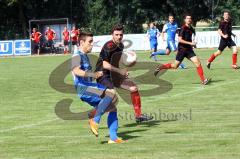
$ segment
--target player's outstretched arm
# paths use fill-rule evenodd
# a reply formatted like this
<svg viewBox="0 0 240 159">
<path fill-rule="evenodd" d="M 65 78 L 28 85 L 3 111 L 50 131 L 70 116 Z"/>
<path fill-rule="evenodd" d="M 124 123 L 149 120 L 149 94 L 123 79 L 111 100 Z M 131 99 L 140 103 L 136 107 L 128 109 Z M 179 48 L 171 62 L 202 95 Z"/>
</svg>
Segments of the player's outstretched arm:
<svg viewBox="0 0 240 159">
<path fill-rule="evenodd" d="M 90 72 L 81 70 L 79 67 L 74 67 L 72 70 L 73 74 L 78 76 L 85 77 L 92 77 L 96 79 L 102 76 L 103 75 L 102 71 L 94 72 Z"/>
<path fill-rule="evenodd" d="M 237 37 L 235 36 L 237 35 L 231 32 L 231 34 L 233 37 Z"/>
<path fill-rule="evenodd" d="M 112 66 L 109 62 L 105 61 L 103 61 L 103 68 L 108 70 L 111 71 L 116 72 L 124 76 L 127 76 L 128 74 L 127 70 L 126 69 L 122 69 Z"/>
</svg>

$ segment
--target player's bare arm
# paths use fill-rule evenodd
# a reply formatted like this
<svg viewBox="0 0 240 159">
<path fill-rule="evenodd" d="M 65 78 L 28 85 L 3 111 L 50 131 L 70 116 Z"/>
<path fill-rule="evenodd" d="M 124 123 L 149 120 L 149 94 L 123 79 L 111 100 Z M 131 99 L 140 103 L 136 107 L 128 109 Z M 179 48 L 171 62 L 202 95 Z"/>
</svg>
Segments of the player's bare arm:
<svg viewBox="0 0 240 159">
<path fill-rule="evenodd" d="M 75 75 L 83 77 L 92 77 L 96 79 L 97 79 L 103 75 L 103 72 L 101 71 L 93 72 L 89 72 L 81 70 L 79 67 L 74 67 L 72 71 Z"/>
<path fill-rule="evenodd" d="M 226 38 L 229 36 L 226 34 L 227 35 L 223 34 L 223 33 L 221 29 L 218 29 L 218 32 L 221 37 Z"/>
<path fill-rule="evenodd" d="M 103 68 L 108 70 L 111 71 L 116 72 L 124 76 L 127 76 L 128 74 L 128 73 L 127 69 L 122 69 L 112 66 L 109 62 L 105 61 L 103 61 Z"/>
<path fill-rule="evenodd" d="M 161 34 L 162 39 L 164 42 L 165 38 L 164 40 L 164 35 L 165 31 L 163 30 Z"/>
</svg>

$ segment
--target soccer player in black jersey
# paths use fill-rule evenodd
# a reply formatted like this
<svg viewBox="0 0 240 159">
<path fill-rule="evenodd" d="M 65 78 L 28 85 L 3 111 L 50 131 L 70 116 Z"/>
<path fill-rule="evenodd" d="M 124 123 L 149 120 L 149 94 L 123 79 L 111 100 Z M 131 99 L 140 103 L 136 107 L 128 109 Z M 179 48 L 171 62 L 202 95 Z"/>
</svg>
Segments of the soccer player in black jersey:
<svg viewBox="0 0 240 159">
<path fill-rule="evenodd" d="M 203 69 L 201 65 L 201 63 L 199 59 L 196 55 L 193 50 L 193 47 L 196 47 L 196 42 L 192 40 L 192 34 L 195 32 L 191 25 L 192 23 L 192 19 L 191 15 L 187 14 L 184 19 L 185 23 L 181 28 L 178 36 L 178 40 L 179 42 L 178 47 L 178 51 L 176 57 L 175 63 L 168 63 L 157 67 L 154 73 L 155 77 L 161 69 L 174 69 L 178 68 L 181 63 L 185 57 L 189 60 L 196 66 L 198 74 L 201 80 L 201 83 L 204 85 L 208 84 L 210 81 L 210 79 L 204 77 L 204 74 Z"/>
<path fill-rule="evenodd" d="M 232 53 L 232 68 L 235 69 L 239 69 L 239 66 L 237 64 L 237 54 L 238 52 L 237 47 L 235 43 L 232 39 L 231 37 L 233 34 L 234 38 L 235 36 L 232 32 L 232 24 L 230 14 L 228 11 L 224 11 L 223 16 L 223 21 L 221 21 L 219 25 L 218 32 L 221 37 L 220 43 L 217 52 L 211 55 L 211 56 L 208 60 L 207 66 L 210 70 L 211 64 L 215 58 L 221 54 L 226 47 L 232 48 L 233 52 Z"/>
<path fill-rule="evenodd" d="M 97 80 L 98 82 L 99 83 L 105 86 L 110 89 L 117 88 L 121 88 L 127 90 L 131 92 L 131 98 L 133 106 L 135 112 L 135 116 L 136 122 L 148 121 L 149 120 L 153 119 L 153 117 L 141 113 L 141 100 L 137 85 L 131 80 L 128 77 L 128 73 L 127 69 L 123 69 L 119 68 L 119 63 L 124 47 L 123 42 L 122 44 L 123 34 L 123 26 L 121 25 L 114 25 L 112 29 L 112 40 L 109 41 L 105 43 L 100 53 L 96 68 L 97 71 L 103 71 L 103 76 Z"/>
</svg>

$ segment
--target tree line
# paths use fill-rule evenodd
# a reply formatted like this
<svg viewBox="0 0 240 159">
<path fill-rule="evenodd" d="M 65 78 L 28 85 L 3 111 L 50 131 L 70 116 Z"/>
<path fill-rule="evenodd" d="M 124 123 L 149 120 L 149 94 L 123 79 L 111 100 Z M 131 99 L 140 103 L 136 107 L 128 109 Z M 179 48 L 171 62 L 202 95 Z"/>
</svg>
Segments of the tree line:
<svg viewBox="0 0 240 159">
<path fill-rule="evenodd" d="M 193 24 L 195 25 L 197 21 L 203 20 L 204 21 L 211 21 L 212 25 L 216 25 L 222 15 L 223 10 L 229 10 L 234 20 L 233 25 L 240 25 L 240 0 L 205 0 L 201 1 L 197 0 L 146 0 L 79 0 L 0 0 L 0 39 L 2 40 L 6 39 L 27 38 L 29 34 L 28 31 L 28 21 L 32 19 L 64 18 L 69 18 L 70 22 L 76 24 L 77 27 L 90 28 L 95 35 L 109 34 L 113 24 L 120 23 L 124 25 L 126 33 L 142 33 L 143 29 L 142 24 L 151 22 L 152 21 L 156 21 L 160 24 L 167 19 L 168 14 L 171 13 L 175 15 L 176 19 L 179 23 L 182 23 L 182 18 L 185 13 L 189 13 L 193 15 Z"/>
</svg>

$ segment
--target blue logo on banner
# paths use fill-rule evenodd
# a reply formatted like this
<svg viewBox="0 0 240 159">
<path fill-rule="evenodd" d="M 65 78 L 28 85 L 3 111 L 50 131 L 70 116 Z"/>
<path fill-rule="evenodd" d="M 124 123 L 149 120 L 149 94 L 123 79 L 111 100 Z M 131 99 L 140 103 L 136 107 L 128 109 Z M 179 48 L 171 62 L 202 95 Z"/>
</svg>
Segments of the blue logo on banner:
<svg viewBox="0 0 240 159">
<path fill-rule="evenodd" d="M 15 55 L 30 55 L 31 53 L 31 41 L 29 40 L 15 40 L 14 43 L 15 51 Z"/>
<path fill-rule="evenodd" d="M 9 55 L 13 55 L 13 41 L 0 41 L 0 56 Z"/>
</svg>

